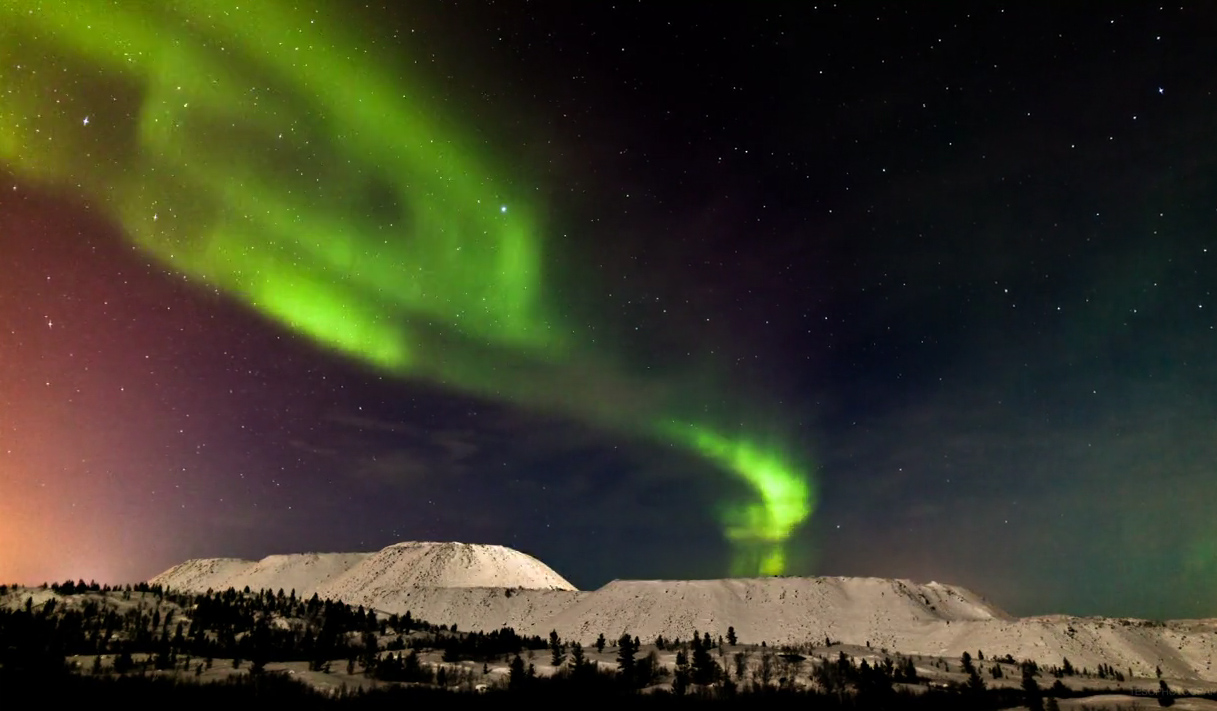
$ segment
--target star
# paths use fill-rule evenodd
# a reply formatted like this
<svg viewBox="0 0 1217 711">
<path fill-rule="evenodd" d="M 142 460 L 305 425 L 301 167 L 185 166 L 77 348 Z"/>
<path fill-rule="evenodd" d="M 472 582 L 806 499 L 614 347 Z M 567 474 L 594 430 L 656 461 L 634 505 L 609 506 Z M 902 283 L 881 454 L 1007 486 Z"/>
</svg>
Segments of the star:
<svg viewBox="0 0 1217 711">
<path fill-rule="evenodd" d="M 82 122 L 83 125 L 85 126 L 89 125 L 90 120 L 88 116 L 85 116 Z"/>
</svg>

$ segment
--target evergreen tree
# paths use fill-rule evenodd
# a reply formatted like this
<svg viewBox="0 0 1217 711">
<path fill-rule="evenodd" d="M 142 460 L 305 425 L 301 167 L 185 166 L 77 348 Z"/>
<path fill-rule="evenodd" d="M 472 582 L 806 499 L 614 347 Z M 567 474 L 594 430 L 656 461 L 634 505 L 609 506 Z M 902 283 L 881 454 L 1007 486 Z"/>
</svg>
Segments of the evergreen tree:
<svg viewBox="0 0 1217 711">
<path fill-rule="evenodd" d="M 733 626 L 729 626 L 726 636 L 726 640 L 728 645 L 735 646 L 738 640 Z"/>
<path fill-rule="evenodd" d="M 595 647 L 598 652 L 602 653 L 606 645 L 606 641 L 605 637 L 602 632 L 598 637 L 595 643 Z"/>
<path fill-rule="evenodd" d="M 1037 683 L 1034 678 L 1034 673 L 1030 665 L 1024 664 L 1023 668 L 1022 687 L 1024 694 L 1024 702 L 1031 711 L 1044 711 L 1044 704 L 1041 691 Z"/>
<path fill-rule="evenodd" d="M 412 649 L 401 663 L 403 678 L 407 681 L 430 681 L 430 674 L 429 670 L 425 670 L 422 666 L 418 656 L 417 650 Z"/>
<path fill-rule="evenodd" d="M 708 635 L 700 641 L 695 634 L 691 661 L 693 683 L 704 686 L 712 684 L 718 679 L 721 670 L 709 652 L 712 647 Z"/>
<path fill-rule="evenodd" d="M 986 685 L 983 679 L 975 668 L 973 667 L 970 672 L 966 687 L 969 692 L 976 694 L 982 694 L 986 689 Z"/>
<path fill-rule="evenodd" d="M 742 652 L 736 652 L 733 656 L 735 674 L 735 678 L 742 682 L 747 669 L 748 653 L 740 651 Z"/>
<path fill-rule="evenodd" d="M 617 659 L 619 667 L 619 676 L 627 686 L 632 686 L 635 680 L 635 657 L 638 650 L 632 637 L 627 633 L 622 635 L 618 642 L 618 655 Z"/>
<path fill-rule="evenodd" d="M 691 678 L 689 664 L 687 656 L 683 650 L 677 652 L 675 663 L 676 666 L 672 689 L 674 694 L 678 696 L 683 696 L 687 691 Z"/>
<path fill-rule="evenodd" d="M 375 634 L 371 632 L 366 632 L 362 635 L 363 649 L 361 660 L 362 664 L 365 668 L 369 668 L 375 665 L 379 655 L 379 648 L 378 641 Z"/>
<path fill-rule="evenodd" d="M 581 669 L 586 662 L 582 645 L 578 642 L 571 642 L 571 667 L 577 671 Z"/>
<path fill-rule="evenodd" d="M 527 677 L 525 669 L 525 664 L 522 658 L 517 653 L 514 657 L 509 666 L 509 679 L 508 683 L 509 689 L 516 690 L 524 688 L 527 683 Z"/>
</svg>

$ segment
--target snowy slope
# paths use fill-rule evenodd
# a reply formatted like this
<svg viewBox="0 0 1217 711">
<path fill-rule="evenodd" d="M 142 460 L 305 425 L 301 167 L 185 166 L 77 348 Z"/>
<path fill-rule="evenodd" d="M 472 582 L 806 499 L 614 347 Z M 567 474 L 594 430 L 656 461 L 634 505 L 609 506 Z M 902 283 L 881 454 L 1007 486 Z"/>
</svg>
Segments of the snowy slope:
<svg viewBox="0 0 1217 711">
<path fill-rule="evenodd" d="M 391 613 L 411 612 L 416 618 L 469 630 L 494 630 L 507 625 L 524 634 L 546 635 L 554 628 L 563 638 L 591 644 L 600 633 L 613 640 L 626 631 L 648 642 L 659 636 L 687 639 L 696 631 L 717 637 L 733 626 L 741 642 L 824 646 L 825 640 L 895 652 L 959 658 L 963 652 L 1034 660 L 1043 665 L 1060 665 L 1066 656 L 1075 667 L 1095 669 L 1103 662 L 1151 678 L 1158 666 L 1171 678 L 1217 681 L 1217 620 L 1200 620 L 1159 623 L 1136 620 L 1055 616 L 1015 619 L 967 589 L 942 584 L 873 578 L 774 578 L 679 581 L 614 581 L 593 592 L 581 592 L 539 560 L 507 547 L 456 543 L 407 542 L 372 553 L 280 555 L 255 562 L 231 559 L 191 560 L 151 580 L 173 588 L 200 591 L 210 588 L 295 589 L 298 596 L 318 595 Z"/>
<path fill-rule="evenodd" d="M 350 604 L 360 604 L 390 613 L 404 614 L 408 610 L 415 618 L 438 624 L 456 624 L 459 629 L 469 631 L 491 631 L 510 626 L 522 634 L 547 635 L 552 628 L 551 622 L 558 614 L 593 593 L 565 590 L 537 590 L 506 588 L 455 588 L 417 587 L 403 589 L 391 595 L 381 593 L 374 596 L 354 596 L 346 601 Z"/>
<path fill-rule="evenodd" d="M 591 640 L 601 633 L 614 638 L 627 631 L 647 640 L 658 635 L 687 639 L 695 632 L 710 632 L 712 636 L 724 635 L 732 626 L 742 643 L 802 643 L 830 638 L 861 644 L 892 628 L 922 628 L 927 624 L 948 620 L 1007 619 L 1008 615 L 966 590 L 936 584 L 918 585 L 909 581 L 872 578 L 763 578 L 686 581 L 614 581 L 584 598 L 547 623 L 574 639 Z"/>
<path fill-rule="evenodd" d="M 287 591 L 296 590 L 298 596 L 309 596 L 318 591 L 327 583 L 358 566 L 372 554 L 362 553 L 308 553 L 304 554 L 272 555 L 258 561 L 241 572 L 239 576 L 242 585 L 233 587 L 240 589 L 247 585 L 252 590 L 270 589 L 276 591 L 280 589 Z"/>
<path fill-rule="evenodd" d="M 369 556 L 358 565 L 320 587 L 320 596 L 349 600 L 361 595 L 370 599 L 390 598 L 404 589 L 420 587 L 462 588 L 489 587 L 574 591 L 574 586 L 536 558 L 504 546 L 456 543 L 408 542 L 389 546 Z"/>
<path fill-rule="evenodd" d="M 298 596 L 317 595 L 350 602 L 358 598 L 373 601 L 392 598 L 404 590 L 421 586 L 450 588 L 493 587 L 574 591 L 573 585 L 536 558 L 503 546 L 458 543 L 408 542 L 392 545 L 373 553 L 317 553 L 273 555 L 256 562 L 231 558 L 191 560 L 173 567 L 148 581 L 175 589 L 199 591 L 235 588 L 296 590 Z"/>
<path fill-rule="evenodd" d="M 1137 676 L 1153 677 L 1157 666 L 1168 676 L 1176 678 L 1194 678 L 1217 681 L 1213 660 L 1217 655 L 1217 632 L 1212 625 L 1182 622 L 1159 623 L 1144 620 L 1052 616 L 1023 618 L 1011 621 L 972 621 L 931 628 L 918 635 L 893 637 L 884 642 L 902 651 L 955 657 L 967 651 L 974 655 L 981 649 L 988 656 L 1011 655 L 1017 659 L 1033 659 L 1042 664 L 1061 664 L 1066 656 L 1074 667 L 1094 670 L 1103 662 L 1121 670 L 1132 669 Z"/>
<path fill-rule="evenodd" d="M 234 581 L 246 570 L 255 565 L 255 561 L 232 558 L 213 558 L 211 559 L 191 559 L 174 566 L 149 580 L 149 584 L 157 584 L 168 588 L 202 592 L 208 589 L 221 590 L 236 586 L 230 581 Z M 238 589 L 245 586 L 243 582 Z"/>
</svg>

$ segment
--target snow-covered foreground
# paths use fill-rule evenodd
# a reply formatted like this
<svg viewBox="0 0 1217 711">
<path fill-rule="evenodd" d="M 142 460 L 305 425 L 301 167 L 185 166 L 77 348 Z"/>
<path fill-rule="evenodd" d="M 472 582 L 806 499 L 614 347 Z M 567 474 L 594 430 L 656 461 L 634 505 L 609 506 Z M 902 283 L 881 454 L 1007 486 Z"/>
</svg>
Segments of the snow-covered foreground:
<svg viewBox="0 0 1217 711">
<path fill-rule="evenodd" d="M 195 591 L 235 588 L 295 590 L 298 596 L 338 599 L 389 613 L 410 611 L 416 618 L 469 630 L 492 630 L 508 626 L 523 634 L 546 635 L 554 629 L 564 638 L 590 644 L 601 634 L 611 640 L 627 632 L 649 642 L 657 637 L 689 639 L 694 632 L 726 636 L 731 627 L 742 643 L 794 645 L 841 643 L 905 653 L 958 658 L 963 653 L 1034 660 L 1043 665 L 1060 665 L 1065 657 L 1078 669 L 1108 664 L 1139 677 L 1153 677 L 1158 667 L 1171 678 L 1217 681 L 1217 620 L 1154 622 L 1141 620 L 1058 616 L 1014 618 L 972 592 L 949 585 L 874 578 L 772 578 L 683 581 L 614 581 L 595 591 L 580 592 L 541 561 L 506 547 L 447 543 L 400 543 L 375 553 L 275 555 L 256 562 L 227 559 L 192 560 L 168 570 L 150 581 L 167 587 Z"/>
</svg>

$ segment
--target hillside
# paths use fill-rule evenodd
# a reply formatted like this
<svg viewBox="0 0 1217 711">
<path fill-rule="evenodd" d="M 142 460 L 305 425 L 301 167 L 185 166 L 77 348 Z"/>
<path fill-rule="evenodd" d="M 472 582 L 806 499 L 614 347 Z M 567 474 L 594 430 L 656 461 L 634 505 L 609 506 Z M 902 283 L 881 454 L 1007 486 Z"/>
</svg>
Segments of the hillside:
<svg viewBox="0 0 1217 711">
<path fill-rule="evenodd" d="M 240 578 L 251 590 L 270 589 L 297 590 L 298 594 L 305 589 L 311 593 L 335 578 L 358 566 L 369 557 L 366 553 L 309 553 L 305 554 L 273 555 L 258 561 L 240 573 Z"/>
<path fill-rule="evenodd" d="M 885 643 L 902 650 L 930 655 L 959 656 L 963 651 L 1010 654 L 1019 659 L 1034 659 L 1044 664 L 1060 664 L 1066 656 L 1076 668 L 1094 669 L 1104 662 L 1122 670 L 1132 669 L 1135 675 L 1153 677 L 1158 666 L 1169 676 L 1217 681 L 1213 660 L 1217 657 L 1217 632 L 1212 624 L 1205 625 L 1185 622 L 1153 622 L 1148 620 L 1051 616 L 1023 618 L 1011 621 L 972 621 L 927 629 L 923 634 L 889 638 Z"/>
<path fill-rule="evenodd" d="M 160 585 L 167 588 L 201 592 L 210 589 L 221 590 L 233 587 L 239 590 L 246 584 L 240 580 L 240 575 L 254 565 L 256 561 L 233 558 L 208 558 L 206 559 L 191 559 L 174 566 L 149 580 L 149 584 Z"/>
<path fill-rule="evenodd" d="M 94 703 L 107 694 L 125 702 L 155 688 L 157 702 L 164 706 L 173 690 L 191 706 L 215 694 L 217 684 L 246 692 L 221 705 L 246 706 L 253 698 L 274 705 L 273 689 L 287 692 L 278 705 L 296 705 L 309 688 L 325 699 L 341 691 L 348 708 L 355 692 L 370 708 L 448 704 L 458 696 L 401 696 L 400 691 L 525 694 L 535 691 L 574 703 L 648 690 L 647 697 L 695 684 L 700 698 L 772 701 L 775 686 L 796 705 L 819 708 L 873 708 L 866 700 L 884 699 L 883 708 L 1007 708 L 1023 699 L 1020 664 L 1011 658 L 975 655 L 982 680 L 972 683 L 958 656 L 914 655 L 826 640 L 792 650 L 719 641 L 706 648 L 693 639 L 642 642 L 632 666 L 621 665 L 616 640 L 575 650 L 546 635 L 522 635 L 501 629 L 490 634 L 438 626 L 410 616 L 380 615 L 347 604 L 262 592 L 183 593 L 144 584 L 115 589 L 69 582 L 44 588 L 0 588 L 0 685 L 7 690 L 22 684 L 63 698 L 65 687 L 77 686 L 79 703 Z M 1060 674 L 1063 687 L 1047 688 L 1055 673 L 1046 663 L 1039 673 L 1039 687 L 1060 698 L 1061 708 L 1156 708 L 1161 687 L 1155 670 L 1128 675 L 1077 668 Z M 871 579 L 788 579 L 778 599 L 828 600 L 843 592 L 858 598 L 905 598 L 908 612 L 926 624 L 944 627 L 1009 625 L 1006 619 L 936 620 L 936 600 L 908 582 Z M 511 624 L 494 616 L 501 600 L 528 600 L 531 619 L 544 618 L 547 604 L 574 596 L 583 602 L 596 594 L 571 591 L 417 587 L 405 592 L 409 603 L 444 614 L 438 603 L 446 600 L 453 615 L 492 609 L 481 625 Z M 618 598 L 659 591 L 691 603 L 699 596 L 714 602 L 717 593 L 747 597 L 770 580 L 734 581 L 639 581 L 611 586 Z M 1162 678 L 1179 709 L 1217 708 L 1217 683 L 1206 683 L 1163 665 Z M 992 614 L 959 591 L 947 595 L 977 618 Z M 1039 624 L 1050 631 L 1078 621 L 1048 618 L 1018 621 Z M 1098 621 L 1119 628 L 1158 629 L 1164 625 Z M 1178 623 L 1197 633 L 1212 632 L 1212 622 Z"/>
<path fill-rule="evenodd" d="M 536 558 L 504 546 L 456 543 L 406 542 L 389 546 L 369 556 L 358 565 L 320 586 L 322 595 L 342 599 L 358 594 L 388 597 L 404 589 L 418 587 L 464 588 L 487 587 L 574 591 L 574 586 Z"/>
<path fill-rule="evenodd" d="M 422 586 L 452 588 L 491 587 L 574 591 L 574 586 L 536 558 L 503 546 L 444 542 L 407 542 L 392 545 L 374 553 L 317 553 L 274 555 L 255 561 L 228 558 L 191 560 L 173 567 L 148 581 L 170 588 L 200 592 L 210 589 L 242 588 L 295 590 L 300 597 L 318 596 L 345 600 L 360 596 L 370 605 L 381 609 L 403 590 Z"/>
<path fill-rule="evenodd" d="M 966 590 L 937 584 L 921 585 L 908 581 L 871 578 L 819 578 L 774 578 L 683 581 L 612 581 L 545 623 L 574 639 L 592 640 L 601 632 L 614 637 L 626 631 L 647 639 L 660 634 L 687 639 L 695 631 L 724 636 L 732 626 L 742 643 L 800 643 L 829 637 L 862 644 L 886 631 L 916 629 L 947 621 L 1009 619 L 1007 614 Z"/>
<path fill-rule="evenodd" d="M 595 591 L 581 592 L 538 559 L 502 546 L 407 541 L 373 553 L 277 555 L 256 562 L 231 559 L 192 560 L 174 567 L 149 582 L 190 591 L 233 588 L 296 590 L 298 597 L 320 596 L 389 613 L 411 612 L 416 618 L 469 630 L 490 631 L 510 626 L 522 634 L 544 636 L 554 629 L 564 638 L 590 644 L 602 633 L 610 641 L 627 632 L 643 640 L 689 638 L 694 632 L 725 636 L 732 626 L 741 643 L 788 645 L 836 643 L 905 653 L 958 658 L 963 652 L 1034 660 L 1045 666 L 1061 664 L 1067 656 L 1079 670 L 1105 664 L 1151 677 L 1159 666 L 1173 678 L 1217 681 L 1217 622 L 1204 620 L 1157 623 L 1135 620 L 1057 616 L 1014 618 L 976 594 L 955 586 L 887 579 L 830 577 L 697 580 L 616 580 Z"/>
</svg>

